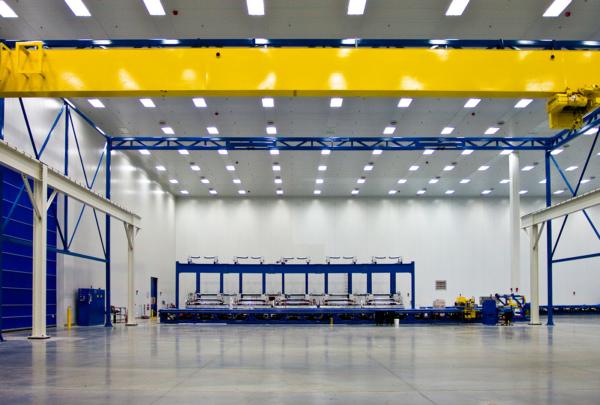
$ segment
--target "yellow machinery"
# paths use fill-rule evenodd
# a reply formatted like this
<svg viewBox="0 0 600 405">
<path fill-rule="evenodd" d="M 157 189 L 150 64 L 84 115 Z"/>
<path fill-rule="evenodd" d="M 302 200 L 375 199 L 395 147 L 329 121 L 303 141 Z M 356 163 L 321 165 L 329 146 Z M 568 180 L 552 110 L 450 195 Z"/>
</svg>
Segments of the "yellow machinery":
<svg viewBox="0 0 600 405">
<path fill-rule="evenodd" d="M 455 299 L 455 306 L 463 309 L 464 317 L 465 320 L 472 320 L 476 319 L 475 302 L 475 297 L 467 298 L 460 295 Z"/>
</svg>

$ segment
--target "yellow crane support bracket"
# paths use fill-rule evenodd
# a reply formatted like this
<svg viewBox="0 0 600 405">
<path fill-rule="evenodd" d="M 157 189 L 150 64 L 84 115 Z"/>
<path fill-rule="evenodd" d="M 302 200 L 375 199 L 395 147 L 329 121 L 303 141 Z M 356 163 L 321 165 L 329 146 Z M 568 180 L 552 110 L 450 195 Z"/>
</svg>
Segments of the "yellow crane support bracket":
<svg viewBox="0 0 600 405">
<path fill-rule="evenodd" d="M 2 47 L 0 54 L 0 97 L 48 97 L 179 96 L 335 96 L 394 97 L 398 96 L 431 97 L 507 97 L 552 98 L 551 126 L 571 127 L 580 115 L 597 103 L 600 80 L 600 52 L 588 50 L 557 50 L 366 48 L 122 48 L 96 49 L 44 49 L 31 42 L 11 50 Z M 581 95 L 589 100 L 585 106 L 571 105 L 559 96 L 567 93 L 569 89 L 589 89 Z"/>
<path fill-rule="evenodd" d="M 597 86 L 593 88 L 557 94 L 550 99 L 547 104 L 547 109 L 549 116 L 549 123 L 551 128 L 575 128 L 581 126 L 583 117 L 589 112 L 600 106 L 600 87 Z"/>
</svg>

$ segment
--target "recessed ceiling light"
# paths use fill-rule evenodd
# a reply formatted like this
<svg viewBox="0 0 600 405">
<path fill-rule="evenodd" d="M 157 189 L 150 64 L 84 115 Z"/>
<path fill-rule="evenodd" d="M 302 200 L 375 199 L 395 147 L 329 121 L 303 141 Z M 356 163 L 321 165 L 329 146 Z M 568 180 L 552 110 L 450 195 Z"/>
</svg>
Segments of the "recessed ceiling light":
<svg viewBox="0 0 600 405">
<path fill-rule="evenodd" d="M 219 149 L 218 152 L 219 155 L 228 155 L 228 151 L 225 149 Z"/>
<path fill-rule="evenodd" d="M 274 98 L 268 97 L 264 97 L 266 98 L 262 98 L 262 106 L 265 108 L 274 108 Z"/>
<path fill-rule="evenodd" d="M 238 190 L 238 194 L 243 195 L 245 195 L 246 194 L 246 190 Z"/>
<path fill-rule="evenodd" d="M 166 15 L 165 11 L 162 4 L 160 0 L 143 0 L 149 14 L 155 16 L 159 16 Z"/>
<path fill-rule="evenodd" d="M 347 14 L 350 15 L 363 15 L 365 10 L 366 4 L 366 0 L 349 0 L 348 3 Z"/>
<path fill-rule="evenodd" d="M 281 171 L 281 167 L 280 165 L 276 163 L 276 164 L 273 165 L 272 168 L 273 171 Z"/>
<path fill-rule="evenodd" d="M 419 166 L 417 165 L 413 165 L 409 167 L 409 171 L 415 171 L 419 170 Z"/>
<path fill-rule="evenodd" d="M 471 98 L 465 103 L 464 108 L 475 108 L 481 101 L 481 99 L 475 98 Z"/>
<path fill-rule="evenodd" d="M 177 179 L 171 179 L 168 181 L 172 184 L 177 184 L 179 183 Z"/>
<path fill-rule="evenodd" d="M 186 149 L 179 149 L 178 152 L 181 155 L 189 155 L 189 151 Z"/>
<path fill-rule="evenodd" d="M 227 171 L 235 171 L 235 166 L 231 165 L 227 165 L 226 168 Z"/>
<path fill-rule="evenodd" d="M 454 194 L 455 192 L 455 190 L 447 190 L 445 193 L 445 194 L 450 195 Z"/>
<path fill-rule="evenodd" d="M 357 179 L 357 184 L 364 184 L 366 182 L 366 178 L 361 178 Z"/>
<path fill-rule="evenodd" d="M 592 128 L 588 129 L 588 130 L 584 132 L 584 135 L 596 135 L 594 134 L 598 133 L 598 128 Z"/>
<path fill-rule="evenodd" d="M 279 150 L 277 149 L 270 149 L 269 151 L 270 155 L 279 155 Z"/>
<path fill-rule="evenodd" d="M 469 155 L 473 153 L 473 150 L 469 149 L 466 149 L 462 151 L 461 154 L 464 155 Z"/>
<path fill-rule="evenodd" d="M 181 190 L 180 193 L 184 195 L 188 195 L 189 194 L 188 190 Z"/>
<path fill-rule="evenodd" d="M 408 108 L 411 104 L 413 100 L 412 98 L 401 98 L 398 103 L 397 107 L 400 108 Z"/>
<path fill-rule="evenodd" d="M 579 166 L 570 166 L 565 169 L 567 171 L 573 171 L 579 168 L 577 167 Z"/>
<path fill-rule="evenodd" d="M 313 194 L 315 195 L 319 195 L 321 194 L 321 190 L 314 190 Z"/>
<path fill-rule="evenodd" d="M 443 170 L 446 171 L 450 171 L 454 170 L 455 166 L 453 165 L 449 165 L 445 166 Z"/>
<path fill-rule="evenodd" d="M 446 45 L 448 44 L 448 40 L 444 39 L 433 39 L 429 40 L 429 43 L 433 45 Z M 435 47 L 431 47 L 431 49 L 437 48 Z"/>
<path fill-rule="evenodd" d="M 462 179 L 460 182 L 460 184 L 467 184 L 472 180 L 468 179 Z"/>
<path fill-rule="evenodd" d="M 156 106 L 152 99 L 148 98 L 143 98 L 139 100 L 143 106 L 147 108 L 155 108 Z"/>
<path fill-rule="evenodd" d="M 97 99 L 88 99 L 88 102 L 95 108 L 105 108 L 105 106 L 102 102 L 101 100 Z"/>
<path fill-rule="evenodd" d="M 508 179 L 502 179 L 500 182 L 500 184 L 505 184 L 510 183 L 510 180 Z"/>
<path fill-rule="evenodd" d="M 583 184 L 585 184 L 591 181 L 591 179 L 582 179 L 580 183 Z"/>
<path fill-rule="evenodd" d="M 479 171 L 485 171 L 489 169 L 489 166 L 485 165 L 483 165 L 479 167 L 478 170 Z"/>
<path fill-rule="evenodd" d="M 452 0 L 452 1 L 448 8 L 446 12 L 446 16 L 461 16 L 469 3 L 469 0 Z"/>
<path fill-rule="evenodd" d="M 201 170 L 199 166 L 194 164 L 190 165 L 191 170 L 194 171 L 199 171 Z"/>
<path fill-rule="evenodd" d="M 177 39 L 162 39 L 161 42 L 164 45 L 176 45 L 180 43 L 181 42 Z"/>
<path fill-rule="evenodd" d="M 546 179 L 543 179 L 539 181 L 539 184 L 546 184 Z"/>
<path fill-rule="evenodd" d="M 140 149 L 139 152 L 141 155 L 149 155 L 151 154 L 149 150 L 145 149 Z"/>
<path fill-rule="evenodd" d="M 204 98 L 200 97 L 196 98 L 193 98 L 192 100 L 195 107 L 200 108 L 206 108 L 207 106 L 207 104 Z"/>
<path fill-rule="evenodd" d="M 397 183 L 400 184 L 405 184 L 407 181 L 407 179 L 399 179 Z"/>
<path fill-rule="evenodd" d="M 484 190 L 480 193 L 483 195 L 487 195 L 491 193 L 493 191 L 489 189 L 485 189 L 487 190 Z"/>
<path fill-rule="evenodd" d="M 429 180 L 429 184 L 435 184 L 439 182 L 439 179 L 437 178 L 433 178 Z"/>
<path fill-rule="evenodd" d="M 500 155 L 510 155 L 512 152 L 512 150 L 511 150 L 505 149 L 507 150 L 502 150 L 500 153 Z"/>
<path fill-rule="evenodd" d="M 321 155 L 329 155 L 331 154 L 331 150 L 327 149 L 323 149 L 322 151 L 321 149 Z"/>
<path fill-rule="evenodd" d="M 559 148 L 558 149 L 554 149 L 551 153 L 551 155 L 557 155 L 563 152 L 563 149 Z"/>
<path fill-rule="evenodd" d="M 266 129 L 266 133 L 269 135 L 276 135 L 277 133 L 277 128 L 274 126 L 267 126 Z"/>
<path fill-rule="evenodd" d="M 155 168 L 158 170 L 156 171 L 166 171 L 166 168 L 165 167 L 161 165 L 157 165 Z"/>
<path fill-rule="evenodd" d="M 219 131 L 217 127 L 211 126 L 206 128 L 208 133 L 212 135 L 216 135 L 219 134 Z"/>
<path fill-rule="evenodd" d="M 430 155 L 434 154 L 435 150 L 433 149 L 426 149 L 423 151 L 423 155 Z"/>
<path fill-rule="evenodd" d="M 520 170 L 525 171 L 530 171 L 535 168 L 534 167 L 533 165 L 528 165 L 526 166 L 525 166 Z"/>
<path fill-rule="evenodd" d="M 360 191 L 359 189 L 353 189 L 351 192 L 352 195 L 358 195 Z"/>
<path fill-rule="evenodd" d="M 261 16 L 265 14 L 264 1 L 262 0 L 246 0 L 248 14 L 252 16 Z"/>
<path fill-rule="evenodd" d="M 499 128 L 495 127 L 490 127 L 485 131 L 485 135 L 491 135 L 496 134 L 499 130 Z"/>
<path fill-rule="evenodd" d="M 277 195 L 283 195 L 284 193 L 285 192 L 281 189 L 277 189 L 276 192 Z"/>
<path fill-rule="evenodd" d="M 315 181 L 316 184 L 323 184 L 324 182 L 325 181 L 321 178 L 317 178 Z"/>
<path fill-rule="evenodd" d="M 564 193 L 564 190 L 560 189 L 561 190 L 557 190 L 552 194 L 556 194 L 556 195 Z"/>
<path fill-rule="evenodd" d="M 393 195 L 397 194 L 397 190 L 389 190 L 388 193 L 389 195 Z"/>
<path fill-rule="evenodd" d="M 88 9 L 82 0 L 65 0 L 66 3 L 71 10 L 75 16 L 82 17 L 90 17 L 91 15 Z"/>
<path fill-rule="evenodd" d="M 521 195 L 527 194 L 528 192 L 528 190 L 520 190 L 519 193 Z"/>
<path fill-rule="evenodd" d="M 543 15 L 543 17 L 557 17 L 561 15 L 564 10 L 568 7 L 572 0 L 554 0 L 552 4 L 547 8 Z"/>
<path fill-rule="evenodd" d="M 395 133 L 396 127 L 394 126 L 388 126 L 384 128 L 383 133 L 385 135 L 391 135 Z"/>
<path fill-rule="evenodd" d="M 161 130 L 162 130 L 164 134 L 171 135 L 175 134 L 175 132 L 172 127 L 171 127 L 165 126 L 167 127 L 162 127 Z"/>
<path fill-rule="evenodd" d="M 523 109 L 527 107 L 533 100 L 531 99 L 520 99 L 514 106 L 514 108 L 519 109 Z"/>
<path fill-rule="evenodd" d="M 278 177 L 274 179 L 274 183 L 277 184 L 282 184 L 282 179 Z"/>
<path fill-rule="evenodd" d="M 210 189 L 209 192 L 209 194 L 213 195 L 217 195 L 217 191 L 213 189 Z"/>
<path fill-rule="evenodd" d="M 427 192 L 426 191 L 425 189 L 422 189 L 417 191 L 417 195 L 423 195 Z"/>
<path fill-rule="evenodd" d="M 201 178 L 201 183 L 205 184 L 209 184 L 211 182 L 206 178 Z"/>
<path fill-rule="evenodd" d="M 370 163 L 366 165 L 363 168 L 364 171 L 372 171 L 374 166 L 374 165 Z"/>
<path fill-rule="evenodd" d="M 372 151 L 372 155 L 381 155 L 383 151 L 380 149 L 376 149 Z"/>
<path fill-rule="evenodd" d="M 18 16 L 10 6 L 4 1 L 0 1 L 0 15 L 4 18 L 17 18 Z"/>
<path fill-rule="evenodd" d="M 265 38 L 255 38 L 254 41 L 256 45 L 267 45 L 269 42 L 269 40 Z"/>
<path fill-rule="evenodd" d="M 344 45 L 356 45 L 357 39 L 355 38 L 345 38 L 347 39 L 342 39 L 341 42 Z"/>
<path fill-rule="evenodd" d="M 241 184 L 241 180 L 237 178 L 235 179 L 233 179 L 233 183 L 236 184 Z"/>
<path fill-rule="evenodd" d="M 330 107 L 333 108 L 338 108 L 342 107 L 343 102 L 343 98 L 335 97 L 330 99 Z"/>
<path fill-rule="evenodd" d="M 318 171 L 325 171 L 327 170 L 327 166 L 325 165 L 319 165 L 318 167 Z"/>
<path fill-rule="evenodd" d="M 441 132 L 442 135 L 447 135 L 451 134 L 454 130 L 456 128 L 452 127 L 444 127 Z"/>
</svg>

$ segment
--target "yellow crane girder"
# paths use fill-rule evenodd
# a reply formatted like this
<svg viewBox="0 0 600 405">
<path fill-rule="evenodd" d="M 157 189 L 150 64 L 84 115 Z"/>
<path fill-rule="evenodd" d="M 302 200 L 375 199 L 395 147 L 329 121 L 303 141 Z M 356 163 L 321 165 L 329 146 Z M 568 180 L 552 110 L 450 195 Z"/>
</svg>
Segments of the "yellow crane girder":
<svg viewBox="0 0 600 405">
<path fill-rule="evenodd" d="M 18 43 L 14 50 L 3 46 L 0 52 L 0 97 L 47 97 L 232 96 L 345 96 L 384 97 L 410 96 L 417 97 L 505 97 L 548 98 L 551 127 L 571 127 L 586 113 L 600 104 L 600 52 L 585 50 L 532 50 L 357 48 L 182 48 L 44 49 L 41 42 Z"/>
</svg>

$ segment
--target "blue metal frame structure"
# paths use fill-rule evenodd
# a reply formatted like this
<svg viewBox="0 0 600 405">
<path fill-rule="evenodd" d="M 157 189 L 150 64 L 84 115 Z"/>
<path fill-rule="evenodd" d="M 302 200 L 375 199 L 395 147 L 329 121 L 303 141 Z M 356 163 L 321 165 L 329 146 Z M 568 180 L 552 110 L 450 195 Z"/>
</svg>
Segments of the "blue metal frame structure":
<svg viewBox="0 0 600 405">
<path fill-rule="evenodd" d="M 308 280 L 309 274 L 324 274 L 324 293 L 328 295 L 328 279 L 330 274 L 347 274 L 348 280 L 348 293 L 352 293 L 352 274 L 366 274 L 367 293 L 372 293 L 372 274 L 377 273 L 388 273 L 390 277 L 390 294 L 396 294 L 396 274 L 410 274 L 411 280 L 411 307 L 415 310 L 415 262 L 405 263 L 383 264 L 207 264 L 185 263 L 176 262 L 175 303 L 179 305 L 180 274 L 191 273 L 196 275 L 196 292 L 200 292 L 201 273 L 220 274 L 219 284 L 219 292 L 224 293 L 224 274 L 238 274 L 239 285 L 238 289 L 239 293 L 243 294 L 243 274 L 261 274 L 261 293 L 266 294 L 266 274 L 282 274 L 282 293 L 285 294 L 285 274 L 305 274 L 305 293 L 308 294 Z"/>
</svg>

